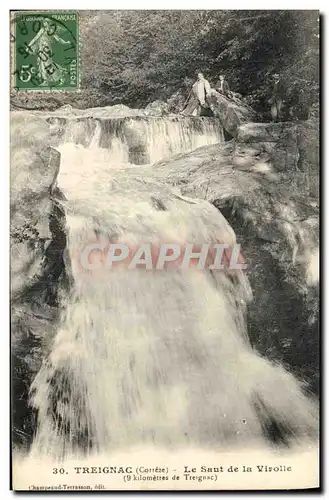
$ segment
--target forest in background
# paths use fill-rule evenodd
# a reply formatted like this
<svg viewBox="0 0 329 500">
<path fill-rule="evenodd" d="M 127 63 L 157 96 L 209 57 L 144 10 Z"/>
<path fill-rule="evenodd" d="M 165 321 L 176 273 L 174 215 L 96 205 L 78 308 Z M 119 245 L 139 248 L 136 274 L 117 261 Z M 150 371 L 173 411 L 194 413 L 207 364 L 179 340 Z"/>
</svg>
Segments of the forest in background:
<svg viewBox="0 0 329 500">
<path fill-rule="evenodd" d="M 308 110 L 319 101 L 319 47 L 320 27 L 318 11 L 294 11 L 290 10 L 270 11 L 241 10 L 205 11 L 109 11 L 80 11 L 82 91 L 80 95 L 67 93 L 60 98 L 53 93 L 46 99 L 51 108 L 70 103 L 79 108 L 119 104 L 124 104 L 133 107 L 143 107 L 156 100 L 166 100 L 177 91 L 187 95 L 198 71 L 202 71 L 213 86 L 217 82 L 220 74 L 225 74 L 232 90 L 241 94 L 252 107 L 261 112 L 268 108 L 268 101 L 272 87 L 271 80 L 273 73 L 280 73 L 286 92 L 286 108 L 293 106 Z M 29 102 L 31 108 L 39 96 L 27 97 L 20 93 L 12 102 Z"/>
</svg>

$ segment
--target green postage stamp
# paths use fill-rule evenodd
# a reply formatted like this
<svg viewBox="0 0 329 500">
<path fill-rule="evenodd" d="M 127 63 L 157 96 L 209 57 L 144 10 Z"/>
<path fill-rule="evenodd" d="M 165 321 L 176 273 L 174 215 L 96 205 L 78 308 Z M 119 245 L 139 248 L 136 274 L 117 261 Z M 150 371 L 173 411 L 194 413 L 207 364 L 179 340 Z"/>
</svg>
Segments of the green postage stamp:
<svg viewBox="0 0 329 500">
<path fill-rule="evenodd" d="M 17 91 L 24 90 L 49 91 L 59 90 L 66 91 L 79 89 L 80 78 L 79 69 L 79 21 L 77 12 L 45 11 L 26 11 L 12 12 L 11 21 L 12 67 L 12 88 Z"/>
</svg>

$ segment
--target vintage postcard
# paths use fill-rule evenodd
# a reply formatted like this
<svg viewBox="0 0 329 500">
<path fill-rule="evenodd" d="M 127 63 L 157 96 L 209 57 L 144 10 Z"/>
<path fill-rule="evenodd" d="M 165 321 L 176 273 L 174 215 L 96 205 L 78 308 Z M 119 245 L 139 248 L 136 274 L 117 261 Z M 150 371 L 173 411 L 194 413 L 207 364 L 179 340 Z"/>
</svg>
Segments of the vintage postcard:
<svg viewBox="0 0 329 500">
<path fill-rule="evenodd" d="M 11 319 L 12 488 L 17 491 L 138 490 L 298 490 L 319 488 L 319 358 L 319 106 L 320 20 L 319 11 L 285 10 L 80 10 L 10 11 L 11 79 L 10 83 Z"/>
</svg>

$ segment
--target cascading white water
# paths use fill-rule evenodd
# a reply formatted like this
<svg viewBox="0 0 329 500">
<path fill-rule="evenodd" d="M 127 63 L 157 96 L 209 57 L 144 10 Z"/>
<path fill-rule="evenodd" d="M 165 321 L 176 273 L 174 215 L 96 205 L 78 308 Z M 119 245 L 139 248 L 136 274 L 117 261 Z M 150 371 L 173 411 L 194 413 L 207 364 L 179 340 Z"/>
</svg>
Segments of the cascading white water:
<svg viewBox="0 0 329 500">
<path fill-rule="evenodd" d="M 183 154 L 203 146 L 219 143 L 224 141 L 223 130 L 219 122 L 215 119 L 203 118 L 199 119 L 189 118 L 187 120 L 171 121 L 164 119 L 153 121 L 150 125 L 146 127 L 147 139 L 147 144 L 149 145 L 150 157 L 150 162 L 153 163 L 172 156 L 183 153 Z"/>
<path fill-rule="evenodd" d="M 32 449 L 35 454 L 45 453 L 55 457 L 66 457 L 75 452 L 110 452 L 117 447 L 148 443 L 173 447 L 188 444 L 219 447 L 228 443 L 265 442 L 264 429 L 272 419 L 287 432 L 289 441 L 300 434 L 311 435 L 316 432 L 316 408 L 302 393 L 296 380 L 282 368 L 274 366 L 253 351 L 246 340 L 244 315 L 246 302 L 250 297 L 248 281 L 240 270 L 232 277 L 222 270 L 213 275 L 209 271 L 187 270 L 154 271 L 118 269 L 89 272 L 80 268 L 77 258 L 85 245 L 101 238 L 109 243 L 121 240 L 137 246 L 141 242 L 213 243 L 217 241 L 234 242 L 234 233 L 219 211 L 205 201 L 184 199 L 152 179 L 152 168 L 112 165 L 110 158 L 124 158 L 124 142 L 119 132 L 106 139 L 112 147 L 102 148 L 104 128 L 91 122 L 83 122 L 68 129 L 64 136 L 71 144 L 59 147 L 63 154 L 58 184 L 65 196 L 68 253 L 66 264 L 72 278 L 72 291 L 63 298 L 64 313 L 51 353 L 32 384 L 32 404 L 38 411 L 38 428 Z M 194 130 L 186 138 L 183 131 L 191 123 L 158 121 L 148 128 L 147 142 L 150 159 L 180 152 L 179 148 L 191 148 L 203 141 L 214 141 L 222 132 L 196 139 Z M 119 141 L 117 157 L 113 152 L 113 137 Z M 83 146 L 73 144 L 79 136 Z M 136 130 L 130 136 L 127 128 L 127 145 Z"/>
<path fill-rule="evenodd" d="M 81 156 L 87 155 L 95 160 L 108 161 L 111 165 L 138 164 L 151 164 L 178 154 L 186 153 L 203 146 L 224 142 L 223 130 L 218 119 L 212 118 L 147 118 L 135 117 L 103 119 L 86 118 L 52 119 L 55 123 L 59 120 L 65 130 L 61 142 L 68 149 L 77 151 Z M 65 151 L 62 146 L 61 151 Z"/>
</svg>

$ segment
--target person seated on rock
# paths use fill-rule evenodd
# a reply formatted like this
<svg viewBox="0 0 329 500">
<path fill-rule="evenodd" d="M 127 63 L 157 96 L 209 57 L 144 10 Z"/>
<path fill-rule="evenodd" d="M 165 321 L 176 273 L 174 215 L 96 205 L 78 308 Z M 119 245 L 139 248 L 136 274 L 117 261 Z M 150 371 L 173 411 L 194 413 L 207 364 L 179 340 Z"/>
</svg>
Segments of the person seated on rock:
<svg viewBox="0 0 329 500">
<path fill-rule="evenodd" d="M 274 74 L 273 79 L 274 83 L 273 84 L 272 95 L 268 102 L 269 102 L 271 109 L 272 121 L 275 122 L 280 121 L 283 102 L 283 86 L 279 74 Z"/>
<path fill-rule="evenodd" d="M 200 115 L 202 108 L 207 108 L 208 106 L 205 98 L 209 95 L 211 90 L 209 82 L 205 79 L 203 74 L 200 71 L 197 75 L 197 80 L 193 85 L 191 91 L 185 104 L 185 107 L 182 112 L 183 115 L 198 116 Z"/>
<path fill-rule="evenodd" d="M 216 90 L 220 93 L 226 96 L 226 97 L 230 97 L 231 94 L 228 82 L 226 80 L 224 75 L 220 75 L 220 79 L 216 86 Z"/>
</svg>

